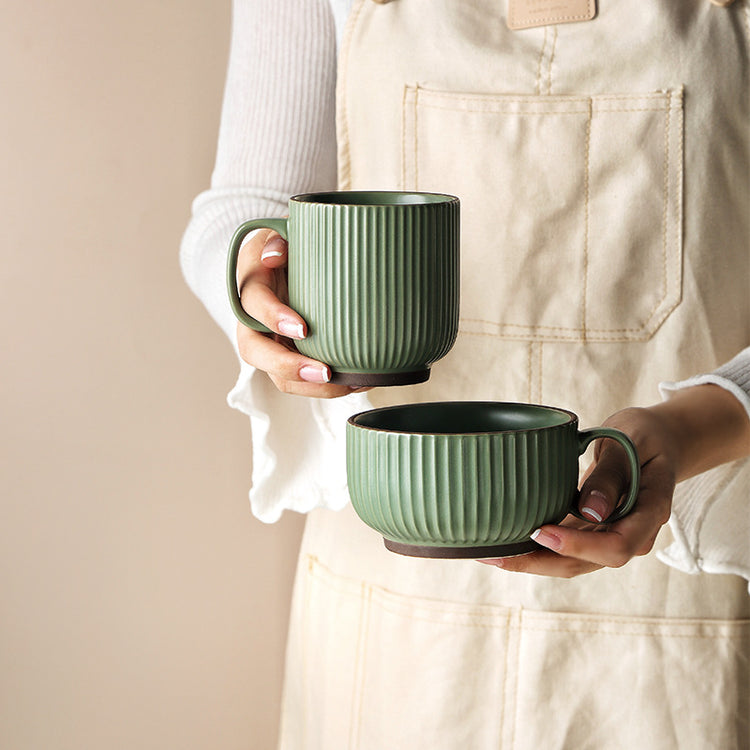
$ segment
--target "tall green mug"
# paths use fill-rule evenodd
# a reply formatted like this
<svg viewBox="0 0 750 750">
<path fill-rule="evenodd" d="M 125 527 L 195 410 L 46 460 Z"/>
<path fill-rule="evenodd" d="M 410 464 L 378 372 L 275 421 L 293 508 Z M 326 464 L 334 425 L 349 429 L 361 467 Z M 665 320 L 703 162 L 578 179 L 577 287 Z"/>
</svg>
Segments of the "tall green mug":
<svg viewBox="0 0 750 750">
<path fill-rule="evenodd" d="M 227 287 L 232 310 L 241 323 L 257 331 L 269 331 L 242 308 L 237 280 L 237 260 L 244 237 L 257 228 L 272 228 L 288 241 L 288 282 L 289 304 L 307 322 L 308 336 L 295 344 L 301 353 L 330 365 L 332 381 L 356 387 L 411 384 L 428 380 L 431 365 L 446 355 L 454 344 L 458 329 L 459 299 L 459 241 L 460 201 L 454 196 L 430 193 L 378 191 L 337 191 L 293 196 L 289 202 L 289 216 L 285 219 L 260 218 L 243 223 L 232 236 L 227 261 Z"/>
</svg>

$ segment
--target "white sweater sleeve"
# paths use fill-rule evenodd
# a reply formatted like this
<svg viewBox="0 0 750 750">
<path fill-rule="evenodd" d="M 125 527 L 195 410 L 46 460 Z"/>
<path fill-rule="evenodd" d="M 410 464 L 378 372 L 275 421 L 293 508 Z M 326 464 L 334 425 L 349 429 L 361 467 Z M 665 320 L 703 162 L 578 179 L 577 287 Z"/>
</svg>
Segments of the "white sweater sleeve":
<svg viewBox="0 0 750 750">
<path fill-rule="evenodd" d="M 739 575 L 750 581 L 750 498 L 746 489 L 750 484 L 750 459 L 745 459 L 737 471 L 727 464 L 685 482 L 678 486 L 673 505 L 670 525 L 675 542 L 658 555 L 663 562 L 687 572 L 729 573 Z M 680 382 L 661 383 L 660 390 L 666 399 L 674 392 L 683 388 L 704 384 L 715 384 L 733 393 L 744 407 L 750 419 L 750 346 L 713 372 L 695 376 Z"/>
<path fill-rule="evenodd" d="M 335 113 L 336 31 L 349 2 L 322 0 L 235 0 L 229 62 L 215 166 L 210 188 L 195 199 L 191 219 L 183 237 L 179 256 L 186 281 L 236 348 L 236 321 L 229 306 L 224 279 L 228 243 L 236 227 L 247 219 L 285 215 L 290 194 L 336 188 Z M 341 425 L 362 400 L 351 395 L 331 405 L 278 393 L 267 377 L 241 361 L 239 379 L 227 399 L 231 406 L 250 416 L 253 452 L 250 499 L 254 514 L 267 523 L 277 520 L 285 508 L 305 512 L 316 506 L 341 507 L 347 502 Z"/>
<path fill-rule="evenodd" d="M 210 189 L 196 197 L 191 218 L 181 244 L 181 264 L 187 283 L 233 342 L 236 321 L 231 311 L 224 286 L 224 268 L 229 240 L 236 227 L 246 219 L 284 215 L 290 194 L 336 187 L 336 162 L 334 102 L 336 51 L 335 32 L 331 7 L 327 0 L 235 0 L 229 61 L 215 166 Z"/>
</svg>

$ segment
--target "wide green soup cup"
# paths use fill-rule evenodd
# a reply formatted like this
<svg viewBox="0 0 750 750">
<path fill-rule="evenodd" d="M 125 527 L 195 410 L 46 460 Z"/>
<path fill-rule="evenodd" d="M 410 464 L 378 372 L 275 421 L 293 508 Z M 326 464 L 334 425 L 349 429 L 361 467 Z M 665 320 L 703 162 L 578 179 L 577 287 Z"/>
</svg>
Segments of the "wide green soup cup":
<svg viewBox="0 0 750 750">
<path fill-rule="evenodd" d="M 386 547 L 394 552 L 421 557 L 481 558 L 523 554 L 539 548 L 529 537 L 543 523 L 557 523 L 576 510 L 579 457 L 589 443 L 598 438 L 614 438 L 624 447 L 630 466 L 630 486 L 625 498 L 606 522 L 617 521 L 633 509 L 637 495 L 640 475 L 638 458 L 632 442 L 621 432 L 610 428 L 578 429 L 578 416 L 564 409 L 527 404 L 490 402 L 445 402 L 397 406 L 371 410 L 352 416 L 347 423 L 347 475 L 352 504 L 360 519 L 383 535 Z"/>
</svg>

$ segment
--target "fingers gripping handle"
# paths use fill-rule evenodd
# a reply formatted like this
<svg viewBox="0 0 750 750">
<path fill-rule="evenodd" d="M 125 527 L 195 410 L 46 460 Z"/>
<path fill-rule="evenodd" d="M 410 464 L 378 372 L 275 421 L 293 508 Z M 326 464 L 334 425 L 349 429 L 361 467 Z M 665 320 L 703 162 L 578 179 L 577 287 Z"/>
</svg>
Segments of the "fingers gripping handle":
<svg viewBox="0 0 750 750">
<path fill-rule="evenodd" d="M 271 332 L 268 328 L 249 315 L 243 308 L 237 284 L 237 265 L 240 249 L 243 241 L 248 234 L 256 229 L 263 228 L 271 229 L 279 233 L 283 239 L 288 240 L 287 225 L 287 219 L 264 218 L 247 221 L 240 226 L 235 232 L 230 243 L 227 260 L 227 288 L 231 307 L 237 319 L 247 327 L 260 332 Z"/>
<path fill-rule="evenodd" d="M 626 453 L 630 468 L 630 483 L 627 495 L 624 503 L 616 508 L 613 513 L 602 523 L 612 523 L 621 519 L 631 511 L 635 504 L 638 495 L 640 483 L 640 464 L 636 449 L 629 437 L 619 430 L 611 428 L 600 427 L 586 430 L 582 430 L 578 433 L 579 443 L 579 454 L 583 453 L 588 445 L 594 440 L 602 438 L 610 438 L 620 443 Z M 591 519 L 583 516 L 575 506 L 571 510 L 572 514 L 591 523 Z"/>
</svg>

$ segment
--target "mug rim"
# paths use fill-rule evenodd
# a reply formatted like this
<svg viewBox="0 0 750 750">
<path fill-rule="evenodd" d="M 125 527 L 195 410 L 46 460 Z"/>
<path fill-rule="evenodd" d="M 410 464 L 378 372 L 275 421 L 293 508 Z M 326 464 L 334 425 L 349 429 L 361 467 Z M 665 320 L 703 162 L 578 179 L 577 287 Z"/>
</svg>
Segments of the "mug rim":
<svg viewBox="0 0 750 750">
<path fill-rule="evenodd" d="M 371 190 L 333 190 L 298 194 L 293 196 L 289 200 L 300 204 L 326 206 L 352 206 L 378 208 L 395 208 L 400 207 L 459 204 L 459 198 L 449 194 L 419 191 Z M 407 200 L 402 201 L 390 200 L 398 196 Z M 338 200 L 343 197 L 351 200 Z M 408 200 L 414 197 L 418 200 Z"/>
<path fill-rule="evenodd" d="M 347 421 L 348 425 L 359 430 L 393 435 L 446 436 L 496 435 L 526 433 L 563 427 L 571 425 L 577 426 L 579 416 L 566 408 L 522 402 L 477 401 L 435 401 L 379 407 L 359 412 L 351 416 Z M 556 413 L 565 417 L 564 421 L 554 424 L 542 425 L 535 427 L 522 427 L 515 429 L 498 429 L 451 432 L 444 432 L 428 430 L 400 429 L 362 424 L 359 420 L 364 416 L 375 415 L 386 412 L 397 412 L 409 409 L 419 409 L 438 406 L 443 407 L 472 406 L 497 407 L 510 406 L 518 408 L 539 410 Z"/>
</svg>

